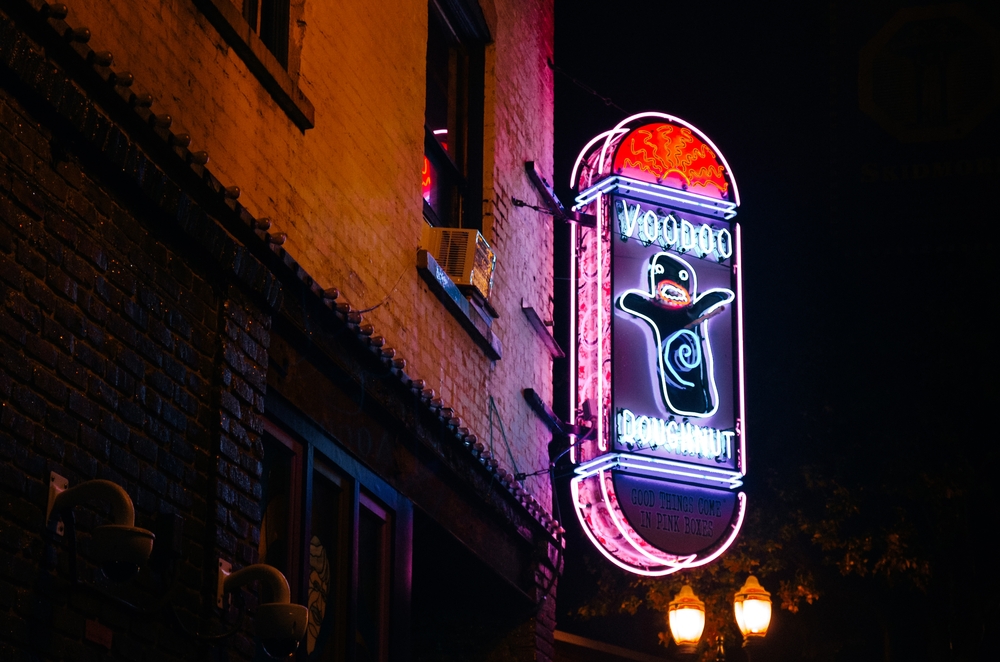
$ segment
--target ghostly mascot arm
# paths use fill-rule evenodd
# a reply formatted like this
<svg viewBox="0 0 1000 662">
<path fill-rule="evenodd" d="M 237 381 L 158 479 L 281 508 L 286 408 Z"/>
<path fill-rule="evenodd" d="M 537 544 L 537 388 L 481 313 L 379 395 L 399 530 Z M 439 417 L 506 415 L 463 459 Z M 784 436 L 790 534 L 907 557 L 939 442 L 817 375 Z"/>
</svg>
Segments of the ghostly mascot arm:
<svg viewBox="0 0 1000 662">
<path fill-rule="evenodd" d="M 723 306 L 733 301 L 735 297 L 734 293 L 728 290 L 720 289 L 709 290 L 697 297 L 690 307 L 689 316 L 692 320 L 692 324 L 696 324 L 720 312 Z"/>
</svg>

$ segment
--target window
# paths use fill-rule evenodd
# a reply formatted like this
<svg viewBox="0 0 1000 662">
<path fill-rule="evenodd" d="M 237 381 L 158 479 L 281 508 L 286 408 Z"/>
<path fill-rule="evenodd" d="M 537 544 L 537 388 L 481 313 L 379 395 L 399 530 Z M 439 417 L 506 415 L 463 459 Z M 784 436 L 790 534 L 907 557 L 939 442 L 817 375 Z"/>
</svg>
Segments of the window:
<svg viewBox="0 0 1000 662">
<path fill-rule="evenodd" d="M 283 67 L 288 67 L 289 7 L 289 0 L 243 0 L 243 15 L 252 30 L 258 34 L 261 40 Z"/>
<path fill-rule="evenodd" d="M 265 463 L 261 481 L 262 487 L 261 513 L 262 518 L 259 547 L 259 561 L 276 567 L 288 577 L 297 575 L 297 568 L 290 563 L 295 557 L 292 541 L 298 538 L 297 522 L 286 515 L 299 505 L 291 503 L 297 498 L 301 483 L 299 472 L 301 461 L 301 446 L 294 444 L 286 445 L 267 435 L 264 441 Z"/>
<path fill-rule="evenodd" d="M 268 422 L 266 426 L 262 480 L 262 517 L 258 561 L 277 567 L 288 577 L 293 602 L 308 606 L 311 619 L 297 659 L 320 662 L 354 659 L 363 662 L 385 662 L 390 656 L 390 625 L 393 611 L 407 601 L 398 596 L 409 588 L 395 581 L 394 562 L 406 557 L 397 553 L 397 545 L 408 544 L 409 533 L 397 529 L 397 510 L 409 511 L 409 504 L 373 476 L 346 468 L 337 464 L 339 452 L 325 436 L 320 444 L 311 446 Z M 260 650 L 256 659 L 268 659 Z"/>
<path fill-rule="evenodd" d="M 290 0 L 194 0 L 195 4 L 294 124 L 303 131 L 314 127 L 315 121 L 315 108 L 298 87 L 301 47 L 301 40 L 292 38 L 291 27 L 300 23 L 305 5 L 300 1 L 293 4 Z"/>
<path fill-rule="evenodd" d="M 305 604 L 309 607 L 310 621 L 304 647 L 309 660 L 341 660 L 347 638 L 346 633 L 349 567 L 348 560 L 350 535 L 351 499 L 350 482 L 330 465 L 322 460 L 314 463 L 310 504 L 310 528 L 307 536 L 302 536 L 301 541 L 308 541 L 309 565 L 302 574 L 306 581 Z"/>
<path fill-rule="evenodd" d="M 481 228 L 481 184 L 483 125 L 484 30 L 459 29 L 455 26 L 471 25 L 467 16 L 457 16 L 454 8 L 447 13 L 433 0 L 429 7 L 426 72 L 425 151 L 422 178 L 425 217 L 433 225 Z"/>
<path fill-rule="evenodd" d="M 357 660 L 364 662 L 376 662 L 387 659 L 388 608 L 390 571 L 391 514 L 362 492 L 359 509 L 357 554 L 358 558 L 358 571 Z"/>
</svg>

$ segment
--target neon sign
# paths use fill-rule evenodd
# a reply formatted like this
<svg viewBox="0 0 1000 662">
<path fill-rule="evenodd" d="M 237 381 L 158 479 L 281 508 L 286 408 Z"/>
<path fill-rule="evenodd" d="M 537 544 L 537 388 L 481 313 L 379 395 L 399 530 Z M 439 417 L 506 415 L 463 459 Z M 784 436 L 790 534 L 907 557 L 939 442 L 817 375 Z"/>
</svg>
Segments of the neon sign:
<svg viewBox="0 0 1000 662">
<path fill-rule="evenodd" d="M 643 575 L 663 575 L 712 562 L 734 541 L 745 515 L 746 497 L 738 490 L 746 471 L 742 330 L 741 233 L 734 218 L 741 199 L 727 162 L 713 143 L 692 125 L 663 113 L 645 113 L 628 118 L 589 142 L 576 161 L 571 184 L 579 190 L 574 209 L 596 215 L 597 227 L 573 227 L 573 294 L 578 316 L 573 322 L 572 408 L 588 412 L 590 429 L 571 449 L 577 472 L 571 483 L 575 509 L 591 541 L 613 564 Z"/>
<path fill-rule="evenodd" d="M 687 421 L 666 420 L 644 415 L 637 416 L 629 409 L 621 409 L 617 416 L 618 442 L 629 450 L 660 449 L 673 455 L 715 459 L 722 462 L 733 455 L 733 443 L 734 431 L 724 431 L 709 427 L 702 427 Z"/>
<path fill-rule="evenodd" d="M 617 200 L 615 205 L 619 236 L 623 240 L 634 238 L 647 246 L 655 242 L 663 249 L 673 249 L 683 253 L 697 250 L 700 258 L 711 254 L 720 262 L 733 257 L 733 238 L 731 233 L 726 227 L 718 228 L 710 224 L 702 224 L 696 227 L 686 218 L 678 218 L 671 213 L 661 216 L 651 209 L 644 210 L 638 203 L 631 205 L 626 200 Z"/>
<path fill-rule="evenodd" d="M 711 347 L 706 329 L 709 318 L 734 299 L 734 292 L 718 287 L 697 295 L 697 273 L 689 263 L 669 253 L 661 252 L 652 256 L 648 270 L 650 291 L 628 289 L 617 298 L 617 306 L 623 311 L 648 323 L 655 339 L 656 353 L 663 398 L 669 411 L 685 416 L 706 417 L 715 413 L 719 407 Z"/>
<path fill-rule="evenodd" d="M 718 160 L 715 151 L 695 134 L 691 127 L 664 122 L 644 125 L 631 131 L 621 142 L 614 156 L 614 172 L 623 174 L 671 188 L 684 190 L 697 189 L 706 196 L 720 198 L 727 194 L 729 186 L 726 176 L 726 170 Z"/>
</svg>

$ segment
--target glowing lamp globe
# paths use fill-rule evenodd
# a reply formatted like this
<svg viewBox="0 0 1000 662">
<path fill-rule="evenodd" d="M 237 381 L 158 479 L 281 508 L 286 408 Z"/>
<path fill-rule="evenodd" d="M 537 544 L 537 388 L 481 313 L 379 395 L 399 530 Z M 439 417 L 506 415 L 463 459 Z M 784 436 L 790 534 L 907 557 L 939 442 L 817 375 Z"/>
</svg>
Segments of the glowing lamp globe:
<svg viewBox="0 0 1000 662">
<path fill-rule="evenodd" d="M 705 611 L 704 602 L 696 597 L 690 585 L 684 585 L 681 590 L 668 605 L 668 623 L 673 640 L 682 652 L 693 652 L 700 640 L 705 626 Z"/>
<path fill-rule="evenodd" d="M 735 597 L 734 603 L 735 615 L 738 626 L 746 641 L 763 638 L 766 634 L 771 618 L 771 604 L 770 593 L 763 588 L 755 577 L 751 575 Z"/>
</svg>

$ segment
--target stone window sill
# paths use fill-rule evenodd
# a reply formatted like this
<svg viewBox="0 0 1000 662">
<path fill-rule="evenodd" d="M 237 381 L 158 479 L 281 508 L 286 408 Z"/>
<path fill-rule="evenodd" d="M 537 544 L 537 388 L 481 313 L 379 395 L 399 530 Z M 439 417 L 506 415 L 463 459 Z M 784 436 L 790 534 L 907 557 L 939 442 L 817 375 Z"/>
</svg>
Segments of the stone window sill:
<svg viewBox="0 0 1000 662">
<path fill-rule="evenodd" d="M 314 127 L 314 106 L 304 95 L 286 71 L 260 39 L 230 0 L 195 0 L 195 4 L 218 31 L 226 42 L 242 60 L 297 127 L 303 131 Z"/>
<path fill-rule="evenodd" d="M 418 250 L 417 269 L 423 279 L 427 282 L 431 289 L 491 361 L 499 360 L 502 356 L 502 344 L 491 329 L 493 315 L 465 297 L 447 274 L 426 250 Z"/>
</svg>

